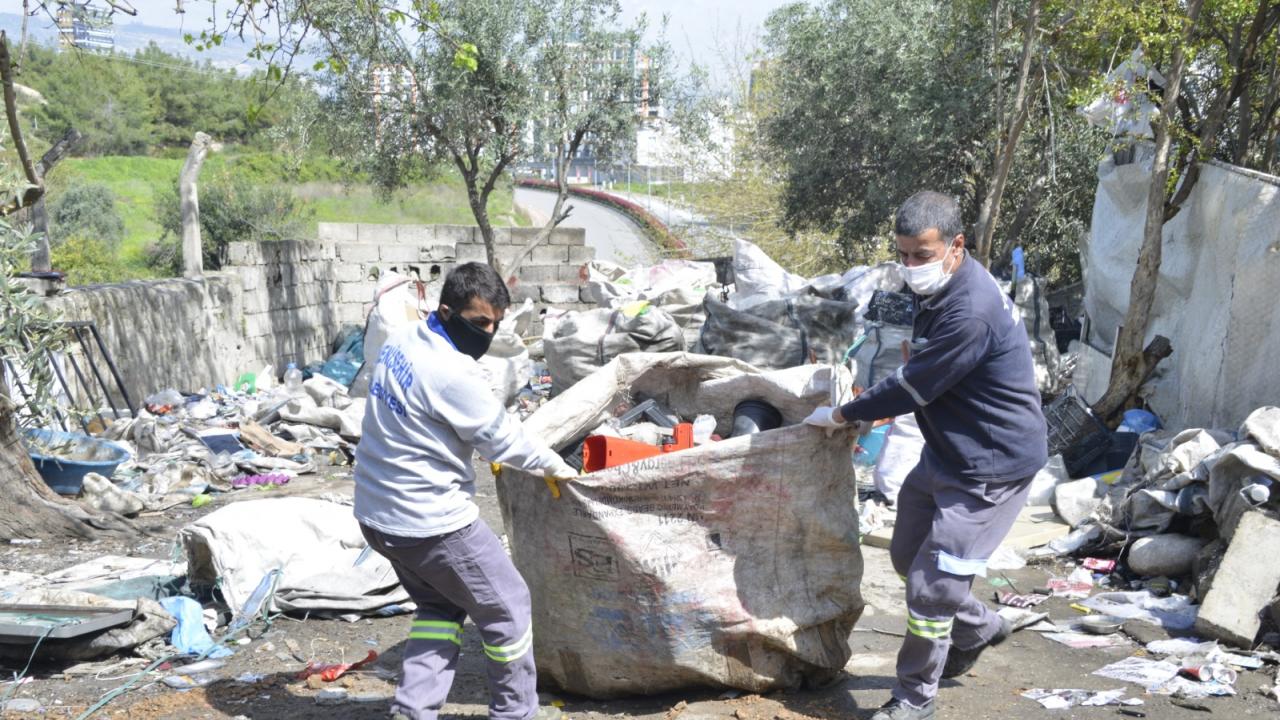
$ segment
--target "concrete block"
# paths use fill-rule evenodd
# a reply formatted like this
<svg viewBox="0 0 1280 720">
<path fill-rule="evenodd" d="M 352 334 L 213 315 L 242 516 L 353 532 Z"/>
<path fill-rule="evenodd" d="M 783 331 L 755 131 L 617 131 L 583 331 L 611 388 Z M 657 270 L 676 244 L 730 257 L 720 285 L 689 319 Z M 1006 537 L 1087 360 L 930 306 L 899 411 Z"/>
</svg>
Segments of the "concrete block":
<svg viewBox="0 0 1280 720">
<path fill-rule="evenodd" d="M 550 243 L 558 245 L 581 246 L 585 245 L 585 234 L 586 232 L 584 228 L 567 228 L 561 227 L 554 230 L 550 239 Z"/>
<path fill-rule="evenodd" d="M 367 263 L 379 261 L 379 246 L 372 244 L 345 244 L 338 247 L 338 255 L 341 260 L 345 262 L 358 262 Z"/>
<path fill-rule="evenodd" d="M 560 282 L 559 275 L 559 266 L 529 265 L 525 265 L 520 268 L 518 272 L 518 278 L 522 283 L 531 284 L 555 284 Z"/>
<path fill-rule="evenodd" d="M 247 264 L 247 251 L 246 247 L 249 243 L 241 242 L 228 243 L 227 250 L 227 266 L 242 266 Z"/>
<path fill-rule="evenodd" d="M 365 319 L 365 314 L 363 310 L 363 303 L 350 303 L 344 302 L 336 304 L 337 311 L 336 315 L 337 319 L 340 324 L 362 324 Z"/>
<path fill-rule="evenodd" d="M 331 261 L 337 259 L 337 251 L 335 243 L 327 242 L 322 242 L 317 244 L 317 259 L 324 261 Z"/>
<path fill-rule="evenodd" d="M 419 248 L 415 245 L 387 244 L 381 244 L 379 247 L 379 260 L 384 263 L 395 263 L 418 262 L 419 258 Z"/>
<path fill-rule="evenodd" d="M 594 260 L 596 255 L 595 248 L 586 246 L 569 246 L 568 261 L 573 264 L 577 265 L 581 265 Z"/>
<path fill-rule="evenodd" d="M 404 224 L 400 225 L 396 225 L 396 241 L 400 244 L 412 245 L 425 244 L 435 242 L 436 235 L 435 226 L 416 224 Z"/>
<path fill-rule="evenodd" d="M 531 262 L 537 264 L 557 265 L 569 262 L 569 248 L 565 246 L 545 245 L 536 246 L 532 251 Z"/>
<path fill-rule="evenodd" d="M 376 284 L 372 282 L 362 282 L 353 283 L 340 283 L 338 297 L 339 302 L 355 302 L 362 303 L 371 301 L 376 288 Z"/>
<path fill-rule="evenodd" d="M 473 243 L 465 244 L 461 243 L 455 246 L 455 260 L 457 263 L 474 262 L 487 262 L 486 250 L 483 244 Z"/>
<path fill-rule="evenodd" d="M 513 306 L 521 304 L 527 299 L 532 300 L 536 303 L 541 302 L 541 289 L 539 285 L 521 282 L 512 287 L 508 288 Z"/>
<path fill-rule="evenodd" d="M 569 264 L 558 266 L 557 270 L 558 274 L 558 282 L 565 283 L 581 284 L 585 283 L 585 273 L 582 266 L 577 264 L 569 263 Z"/>
<path fill-rule="evenodd" d="M 502 245 L 509 245 L 513 243 L 512 232 L 512 228 L 506 227 L 496 227 L 492 229 L 495 244 Z M 483 236 L 477 227 L 475 234 L 475 240 L 483 245 Z"/>
<path fill-rule="evenodd" d="M 358 228 L 358 242 L 364 244 L 393 244 L 397 242 L 397 226 L 390 224 L 381 224 L 359 223 Z"/>
<path fill-rule="evenodd" d="M 1258 511 L 1249 511 L 1242 516 L 1215 576 L 1211 587 L 1203 599 L 1195 624 L 1196 633 L 1201 636 L 1220 640 L 1241 647 L 1250 647 L 1261 626 L 1261 612 L 1267 608 L 1280 585 L 1280 563 L 1274 559 L 1280 544 L 1280 521 Z"/>
<path fill-rule="evenodd" d="M 317 227 L 317 237 L 322 241 L 334 243 L 354 243 L 358 241 L 358 225 L 353 223 L 318 222 Z"/>
<path fill-rule="evenodd" d="M 246 292 L 256 291 L 263 286 L 265 278 L 265 272 L 259 267 L 252 267 L 247 266 L 238 268 L 238 272 L 242 290 Z"/>
<path fill-rule="evenodd" d="M 265 312 L 270 307 L 269 300 L 269 292 L 264 288 L 250 292 L 244 292 L 242 298 L 244 312 L 248 314 Z"/>
<path fill-rule="evenodd" d="M 541 289 L 542 300 L 544 302 L 558 306 L 568 303 L 579 303 L 579 290 L 577 286 L 573 285 L 556 285 L 543 285 Z"/>
<path fill-rule="evenodd" d="M 514 227 L 509 229 L 511 244 L 523 247 L 533 241 L 540 232 L 540 228 L 524 228 Z"/>
<path fill-rule="evenodd" d="M 341 282 L 358 282 L 368 278 L 368 271 L 363 264 L 353 263 L 339 263 L 334 266 L 331 276 L 332 279 Z"/>
<path fill-rule="evenodd" d="M 430 263 L 433 262 L 451 262 L 455 260 L 457 255 L 455 245 L 437 242 L 422 244 L 417 247 L 418 255 L 416 259 L 420 262 Z"/>
<path fill-rule="evenodd" d="M 467 243 L 483 243 L 475 226 L 457 225 L 436 225 L 432 227 L 435 234 L 436 242 L 456 245 Z"/>
</svg>

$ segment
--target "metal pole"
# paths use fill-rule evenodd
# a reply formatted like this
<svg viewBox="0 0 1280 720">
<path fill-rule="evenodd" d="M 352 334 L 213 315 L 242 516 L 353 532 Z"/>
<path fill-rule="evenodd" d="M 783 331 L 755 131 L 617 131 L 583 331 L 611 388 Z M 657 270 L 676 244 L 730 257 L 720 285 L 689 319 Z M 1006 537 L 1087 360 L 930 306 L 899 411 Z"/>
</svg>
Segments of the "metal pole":
<svg viewBox="0 0 1280 720">
<path fill-rule="evenodd" d="M 125 384 L 118 370 L 99 333 L 95 323 L 89 323 L 88 327 L 96 342 L 108 367 L 116 382 L 120 390 L 126 406 L 130 409 L 131 416 L 136 416 L 137 412 L 137 408 L 133 403 L 129 395 Z"/>
<path fill-rule="evenodd" d="M 92 387 L 87 381 L 75 360 L 73 354 L 69 352 L 64 352 L 64 356 L 73 369 L 78 380 L 81 384 L 95 414 L 104 428 L 108 426 L 100 411 L 100 404 L 91 392 Z M 52 351 L 46 351 L 51 362 L 55 361 Z M 72 397 L 70 391 L 67 396 Z M 85 362 L 89 362 L 88 357 Z M 72 401 L 74 405 L 74 397 Z"/>
<path fill-rule="evenodd" d="M 115 418 L 120 419 L 121 413 L 110 396 L 110 390 L 105 382 L 101 373 L 91 356 L 91 351 L 89 346 L 82 335 L 82 327 L 73 328 L 73 333 L 84 351 L 86 361 L 104 394 L 104 398 L 111 409 Z"/>
<path fill-rule="evenodd" d="M 56 361 L 51 351 L 46 350 L 46 356 L 62 388 L 68 399 L 74 403 L 73 396 L 64 374 Z M 75 414 L 86 434 L 89 434 L 88 425 L 83 416 L 77 412 Z M 29 353 L 31 350 L 31 346 L 24 336 L 22 340 L 25 348 Z"/>
</svg>

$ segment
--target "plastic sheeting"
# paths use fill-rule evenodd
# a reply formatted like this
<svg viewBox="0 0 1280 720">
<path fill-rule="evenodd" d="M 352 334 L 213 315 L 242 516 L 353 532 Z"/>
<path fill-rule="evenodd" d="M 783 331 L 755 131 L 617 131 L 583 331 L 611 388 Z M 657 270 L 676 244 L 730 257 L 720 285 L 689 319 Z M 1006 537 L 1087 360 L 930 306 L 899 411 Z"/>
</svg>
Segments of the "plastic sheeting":
<svg viewBox="0 0 1280 720">
<path fill-rule="evenodd" d="M 219 509 L 183 528 L 178 537 L 185 550 L 192 584 L 218 585 L 229 607 L 242 608 L 267 573 L 278 568 L 282 573 L 273 600 L 272 611 L 309 611 L 369 612 L 390 605 L 409 601 L 387 559 L 373 552 L 356 564 L 366 544 L 349 506 L 311 498 L 283 498 L 240 501 Z"/>
<path fill-rule="evenodd" d="M 776 369 L 791 367 L 813 362 L 832 364 L 841 364 L 846 349 L 857 334 L 856 316 L 857 304 L 827 300 L 815 296 L 801 295 L 795 297 L 758 303 L 745 310 L 738 310 L 709 296 L 703 300 L 707 318 L 702 330 L 701 349 L 706 354 L 736 358 L 759 368 Z"/>
<path fill-rule="evenodd" d="M 552 377 L 553 395 L 563 392 L 613 359 L 625 353 L 682 351 L 686 349 L 685 336 L 670 314 L 641 301 L 615 309 L 601 309 L 567 313 L 554 324 L 545 323 L 543 346 L 548 370 Z"/>
<path fill-rule="evenodd" d="M 1150 406 L 1168 427 L 1235 427 L 1259 404 L 1280 404 L 1280 388 L 1270 359 L 1280 356 L 1280 305 L 1275 300 L 1275 288 L 1280 286 L 1280 179 L 1213 162 L 1203 164 L 1200 178 L 1179 214 L 1164 227 L 1163 256 L 1147 340 L 1158 334 L 1169 337 L 1174 351 L 1144 388 Z M 1109 351 L 1126 309 L 1144 227 L 1147 189 L 1150 175 L 1150 147 L 1140 148 L 1137 162 L 1117 166 L 1111 157 L 1101 162 L 1091 232 L 1082 249 L 1085 287 L 1084 307 L 1090 323 L 1088 344 Z M 1106 363 L 1092 363 L 1075 381 L 1086 398 L 1093 399 L 1108 380 Z"/>
</svg>

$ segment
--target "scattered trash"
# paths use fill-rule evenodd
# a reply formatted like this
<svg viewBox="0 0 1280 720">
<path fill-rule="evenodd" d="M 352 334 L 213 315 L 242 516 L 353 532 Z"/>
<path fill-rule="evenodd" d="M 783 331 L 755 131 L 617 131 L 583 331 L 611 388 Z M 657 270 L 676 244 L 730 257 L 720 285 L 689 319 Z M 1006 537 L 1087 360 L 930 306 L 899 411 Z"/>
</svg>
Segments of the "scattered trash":
<svg viewBox="0 0 1280 720">
<path fill-rule="evenodd" d="M 195 655 L 206 655 L 212 658 L 228 657 L 233 653 L 230 649 L 217 645 L 210 636 L 203 623 L 203 610 L 200 604 L 190 597 L 177 596 L 161 599 L 160 603 L 163 608 L 176 618 L 177 623 L 172 632 L 169 642 L 181 653 Z M 198 669 L 190 672 L 200 672 Z"/>
<path fill-rule="evenodd" d="M 996 600 L 998 604 L 1016 608 L 1030 608 L 1040 604 L 1049 598 L 1049 596 L 1035 593 L 1029 594 L 1017 594 L 1013 592 L 996 592 Z"/>
<path fill-rule="evenodd" d="M 1030 610 L 1008 607 L 999 609 L 998 614 L 1010 623 L 1013 631 L 1028 629 L 1037 630 L 1043 628 L 1047 630 L 1053 630 L 1056 626 L 1048 620 L 1048 614 L 1035 612 Z"/>
<path fill-rule="evenodd" d="M 1070 708 L 1076 705 L 1091 706 L 1119 705 L 1132 706 L 1143 705 L 1143 700 L 1135 698 L 1126 698 L 1127 691 L 1123 689 L 1104 691 L 1095 691 L 1076 689 L 1058 689 L 1048 690 L 1036 688 L 1021 693 L 1022 697 L 1034 700 L 1047 709 L 1053 710 Z"/>
<path fill-rule="evenodd" d="M 348 696 L 348 690 L 344 688 L 324 688 L 319 691 L 315 697 L 316 704 L 323 705 L 339 704 L 347 700 Z"/>
<path fill-rule="evenodd" d="M 161 681 L 168 687 L 179 690 L 189 690 L 209 685 L 216 681 L 218 677 L 211 675 L 201 675 L 197 676 L 181 675 L 167 675 Z"/>
<path fill-rule="evenodd" d="M 1124 621 L 1124 618 L 1102 615 L 1092 615 L 1080 621 L 1080 625 L 1086 632 L 1097 635 L 1111 635 L 1119 632 Z"/>
<path fill-rule="evenodd" d="M 1176 677 L 1180 670 L 1179 666 L 1166 662 L 1137 657 L 1128 657 L 1095 670 L 1092 674 L 1102 677 L 1134 683 L 1150 690 L 1163 684 Z"/>
<path fill-rule="evenodd" d="M 1098 648 L 1120 647 L 1129 645 L 1128 641 L 1119 635 L 1101 635 L 1084 632 L 1049 632 L 1043 634 L 1046 638 L 1075 649 Z"/>
<path fill-rule="evenodd" d="M 236 488 L 257 486 L 262 487 L 270 487 L 284 485 L 290 483 L 290 476 L 283 474 L 265 474 L 263 475 L 244 475 L 237 478 L 232 481 L 232 486 Z"/>
<path fill-rule="evenodd" d="M 1156 597 L 1148 591 L 1102 593 L 1087 599 L 1081 604 L 1099 613 L 1131 619 L 1139 619 L 1172 630 L 1184 630 L 1194 626 L 1198 608 L 1185 595 L 1175 595 L 1165 598 Z"/>
<path fill-rule="evenodd" d="M 1110 573 L 1116 568 L 1116 561 L 1113 559 L 1109 559 L 1093 558 L 1091 557 L 1082 559 L 1081 566 L 1087 569 L 1095 572 Z"/>
<path fill-rule="evenodd" d="M 1077 568 L 1066 578 L 1052 578 L 1047 582 L 1047 586 L 1055 597 L 1064 597 L 1074 599 L 1088 598 L 1094 588 L 1092 575 L 1086 568 Z"/>
<path fill-rule="evenodd" d="M 354 663 L 338 663 L 318 664 L 311 662 L 297 675 L 297 679 L 304 680 L 315 676 L 324 682 L 333 682 L 350 671 L 360 669 L 376 661 L 379 653 L 371 649 L 364 659 Z"/>
<path fill-rule="evenodd" d="M 7 713 L 38 713 L 42 711 L 43 705 L 37 700 L 29 698 L 11 699 L 4 703 L 2 710 Z"/>
</svg>

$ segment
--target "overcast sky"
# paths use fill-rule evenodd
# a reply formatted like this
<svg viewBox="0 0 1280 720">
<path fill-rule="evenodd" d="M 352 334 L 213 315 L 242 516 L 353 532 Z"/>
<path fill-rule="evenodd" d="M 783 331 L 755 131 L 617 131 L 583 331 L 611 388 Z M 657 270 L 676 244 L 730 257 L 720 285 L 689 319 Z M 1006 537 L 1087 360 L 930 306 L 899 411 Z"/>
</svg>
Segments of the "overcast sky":
<svg viewBox="0 0 1280 720">
<path fill-rule="evenodd" d="M 713 71 L 718 77 L 723 72 L 723 55 L 740 56 L 743 46 L 751 46 L 765 19 L 772 10 L 786 4 L 789 0 L 738 0 L 732 2 L 701 0 L 623 0 L 622 5 L 628 20 L 642 13 L 648 16 L 650 28 L 656 28 L 664 15 L 669 18 L 665 37 L 682 58 L 691 59 Z M 138 13 L 136 20 L 149 25 L 199 31 L 207 25 L 209 3 L 205 0 L 182 0 L 186 10 L 185 16 L 174 13 L 179 0 L 129 0 Z M 118 18 L 119 23 L 132 22 L 126 18 Z M 226 0 L 218 4 L 224 8 L 229 4 Z"/>
</svg>

